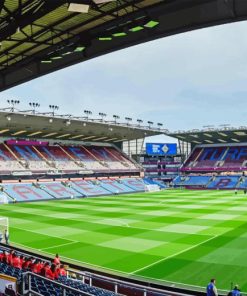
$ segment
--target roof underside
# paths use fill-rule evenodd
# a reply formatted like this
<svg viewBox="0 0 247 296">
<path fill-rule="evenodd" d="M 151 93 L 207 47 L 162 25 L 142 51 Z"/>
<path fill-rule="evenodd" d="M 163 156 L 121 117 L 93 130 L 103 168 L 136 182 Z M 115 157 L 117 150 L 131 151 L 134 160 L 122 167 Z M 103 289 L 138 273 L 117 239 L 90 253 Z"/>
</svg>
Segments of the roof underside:
<svg viewBox="0 0 247 296">
<path fill-rule="evenodd" d="M 103 122 L 86 119 L 71 119 L 55 116 L 55 117 L 48 115 L 39 115 L 20 113 L 9 113 L 0 111 L 0 137 L 9 138 L 23 138 L 32 139 L 55 140 L 60 141 L 69 140 L 75 142 L 79 141 L 109 143 L 119 143 L 126 141 L 135 140 L 164 133 L 161 131 L 157 130 L 135 125 L 115 123 L 116 122 Z"/>
<path fill-rule="evenodd" d="M 206 144 L 221 144 L 223 145 L 227 143 L 247 143 L 247 127 L 240 127 L 240 128 L 214 129 L 208 129 L 201 131 L 194 131 L 196 130 L 186 132 L 182 132 L 170 133 L 169 136 L 176 138 L 181 141 L 185 142 L 190 143 L 193 145 Z"/>
<path fill-rule="evenodd" d="M 247 1 L 239 0 L 147 0 L 118 0 L 96 5 L 92 0 L 86 1 L 91 3 L 88 13 L 77 13 L 68 11 L 68 0 L 0 0 L 0 90 L 6 89 L 37 77 L 85 60 L 126 47 L 162 37 L 203 27 L 247 19 Z M 144 26 L 151 20 L 156 22 L 156 26 Z M 99 40 L 100 36 L 111 40 Z M 125 33 L 117 36 L 113 33 Z M 85 2 L 86 0 L 75 0 L 81 2 Z M 76 47 L 82 50 L 75 51 Z"/>
</svg>

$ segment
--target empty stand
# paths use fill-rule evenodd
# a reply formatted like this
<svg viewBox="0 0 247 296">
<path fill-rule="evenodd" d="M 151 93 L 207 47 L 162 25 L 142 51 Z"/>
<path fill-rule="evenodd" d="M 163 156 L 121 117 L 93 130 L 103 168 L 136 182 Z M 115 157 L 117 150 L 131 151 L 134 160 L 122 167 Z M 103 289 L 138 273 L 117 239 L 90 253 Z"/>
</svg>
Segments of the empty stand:
<svg viewBox="0 0 247 296">
<path fill-rule="evenodd" d="M 0 144 L 0 172 L 1 174 L 13 172 L 24 172 L 29 171 L 35 173 L 58 172 L 63 172 L 74 173 L 83 171 L 98 172 L 113 172 L 136 171 L 140 170 L 134 163 L 118 150 L 110 146 L 105 147 L 103 146 L 70 146 L 48 145 L 35 145 L 32 142 L 32 145 L 10 144 Z"/>
<path fill-rule="evenodd" d="M 145 185 L 142 179 L 138 178 L 125 178 L 121 179 L 121 182 L 127 186 L 133 189 L 133 190 L 138 192 L 139 191 L 145 191 Z"/>
<path fill-rule="evenodd" d="M 212 181 L 208 184 L 207 188 L 212 189 L 232 189 L 236 188 L 240 178 L 240 176 L 217 176 L 212 179 Z"/>
<path fill-rule="evenodd" d="M 6 184 L 2 185 L 3 191 L 10 197 L 14 200 L 19 201 L 17 202 L 30 201 L 36 201 L 52 199 L 53 197 L 49 194 L 41 189 L 36 187 L 35 185 L 31 184 L 21 183 L 23 184 Z"/>
<path fill-rule="evenodd" d="M 241 171 L 246 170 L 247 146 L 243 145 L 239 145 L 229 144 L 228 146 L 210 145 L 199 146 L 195 148 L 189 157 L 184 164 L 181 169 L 182 172 L 215 172 L 220 171 L 218 172 L 231 171 Z"/>
<path fill-rule="evenodd" d="M 105 180 L 101 180 L 100 182 L 100 186 L 105 189 L 114 194 L 123 193 L 130 193 L 135 191 L 134 189 L 126 185 L 120 180 L 107 179 Z"/>
<path fill-rule="evenodd" d="M 95 196 L 108 195 L 113 193 L 100 186 L 100 182 L 98 181 L 90 181 L 80 180 L 78 181 L 74 181 L 70 183 L 72 188 L 82 195 L 83 196 Z"/>
<path fill-rule="evenodd" d="M 58 182 L 42 182 L 44 183 L 39 183 L 40 188 L 51 196 L 58 199 L 64 198 L 68 198 L 81 197 L 82 195 L 78 192 L 68 185 L 63 185 L 62 183 Z"/>
</svg>

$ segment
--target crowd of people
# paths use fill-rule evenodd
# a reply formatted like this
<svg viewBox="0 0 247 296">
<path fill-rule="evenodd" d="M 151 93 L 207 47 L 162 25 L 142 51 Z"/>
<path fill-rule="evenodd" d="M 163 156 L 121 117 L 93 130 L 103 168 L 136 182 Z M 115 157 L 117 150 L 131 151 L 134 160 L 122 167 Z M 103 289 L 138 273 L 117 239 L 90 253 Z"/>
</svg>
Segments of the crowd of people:
<svg viewBox="0 0 247 296">
<path fill-rule="evenodd" d="M 30 271 L 36 274 L 38 274 L 52 280 L 56 280 L 57 279 L 61 276 L 66 276 L 67 273 L 64 265 L 60 263 L 60 259 L 58 254 L 57 253 L 55 257 L 50 263 L 46 261 L 43 261 L 40 259 L 35 258 L 31 257 L 26 257 L 22 255 L 19 255 L 13 250 L 8 251 L 10 252 L 4 251 L 0 254 L 0 261 L 13 267 L 27 271 Z"/>
</svg>

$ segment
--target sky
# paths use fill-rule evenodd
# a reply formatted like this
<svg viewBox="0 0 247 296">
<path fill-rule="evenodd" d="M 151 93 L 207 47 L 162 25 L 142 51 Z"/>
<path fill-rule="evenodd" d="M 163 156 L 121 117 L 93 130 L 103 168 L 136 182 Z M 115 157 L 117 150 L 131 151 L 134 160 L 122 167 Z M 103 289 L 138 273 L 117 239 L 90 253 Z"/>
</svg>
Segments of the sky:
<svg viewBox="0 0 247 296">
<path fill-rule="evenodd" d="M 40 111 L 47 111 L 50 103 L 60 106 L 59 113 L 64 114 L 82 115 L 85 109 L 92 111 L 94 118 L 100 112 L 107 113 L 110 120 L 113 114 L 118 114 L 124 121 L 124 117 L 132 117 L 134 122 L 137 118 L 156 123 L 160 122 L 170 131 L 194 129 L 209 125 L 231 124 L 233 126 L 239 126 L 244 125 L 247 117 L 247 41 L 246 35 L 247 29 L 247 22 L 237 23 L 203 29 L 168 37 L 132 47 L 112 53 L 72 66 L 26 83 L 0 93 L 0 106 L 5 107 L 7 99 L 17 99 L 21 101 L 20 109 L 28 109 L 28 102 L 39 102 L 41 106 Z M 157 137 L 149 141 L 175 141 L 162 137 Z"/>
</svg>

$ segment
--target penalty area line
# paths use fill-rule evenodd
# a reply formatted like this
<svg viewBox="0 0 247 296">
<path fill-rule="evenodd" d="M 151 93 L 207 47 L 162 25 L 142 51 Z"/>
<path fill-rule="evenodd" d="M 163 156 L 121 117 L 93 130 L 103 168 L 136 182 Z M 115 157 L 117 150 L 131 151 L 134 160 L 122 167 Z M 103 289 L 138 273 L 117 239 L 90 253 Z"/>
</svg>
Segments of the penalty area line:
<svg viewBox="0 0 247 296">
<path fill-rule="evenodd" d="M 183 250 L 171 255 L 156 261 L 150 264 L 136 270 L 132 272 L 131 273 L 131 274 L 135 274 L 136 273 L 144 270 L 153 266 L 169 259 L 177 256 L 188 251 L 193 249 L 210 241 L 220 236 L 221 235 L 216 235 L 200 243 L 189 247 Z"/>
</svg>

